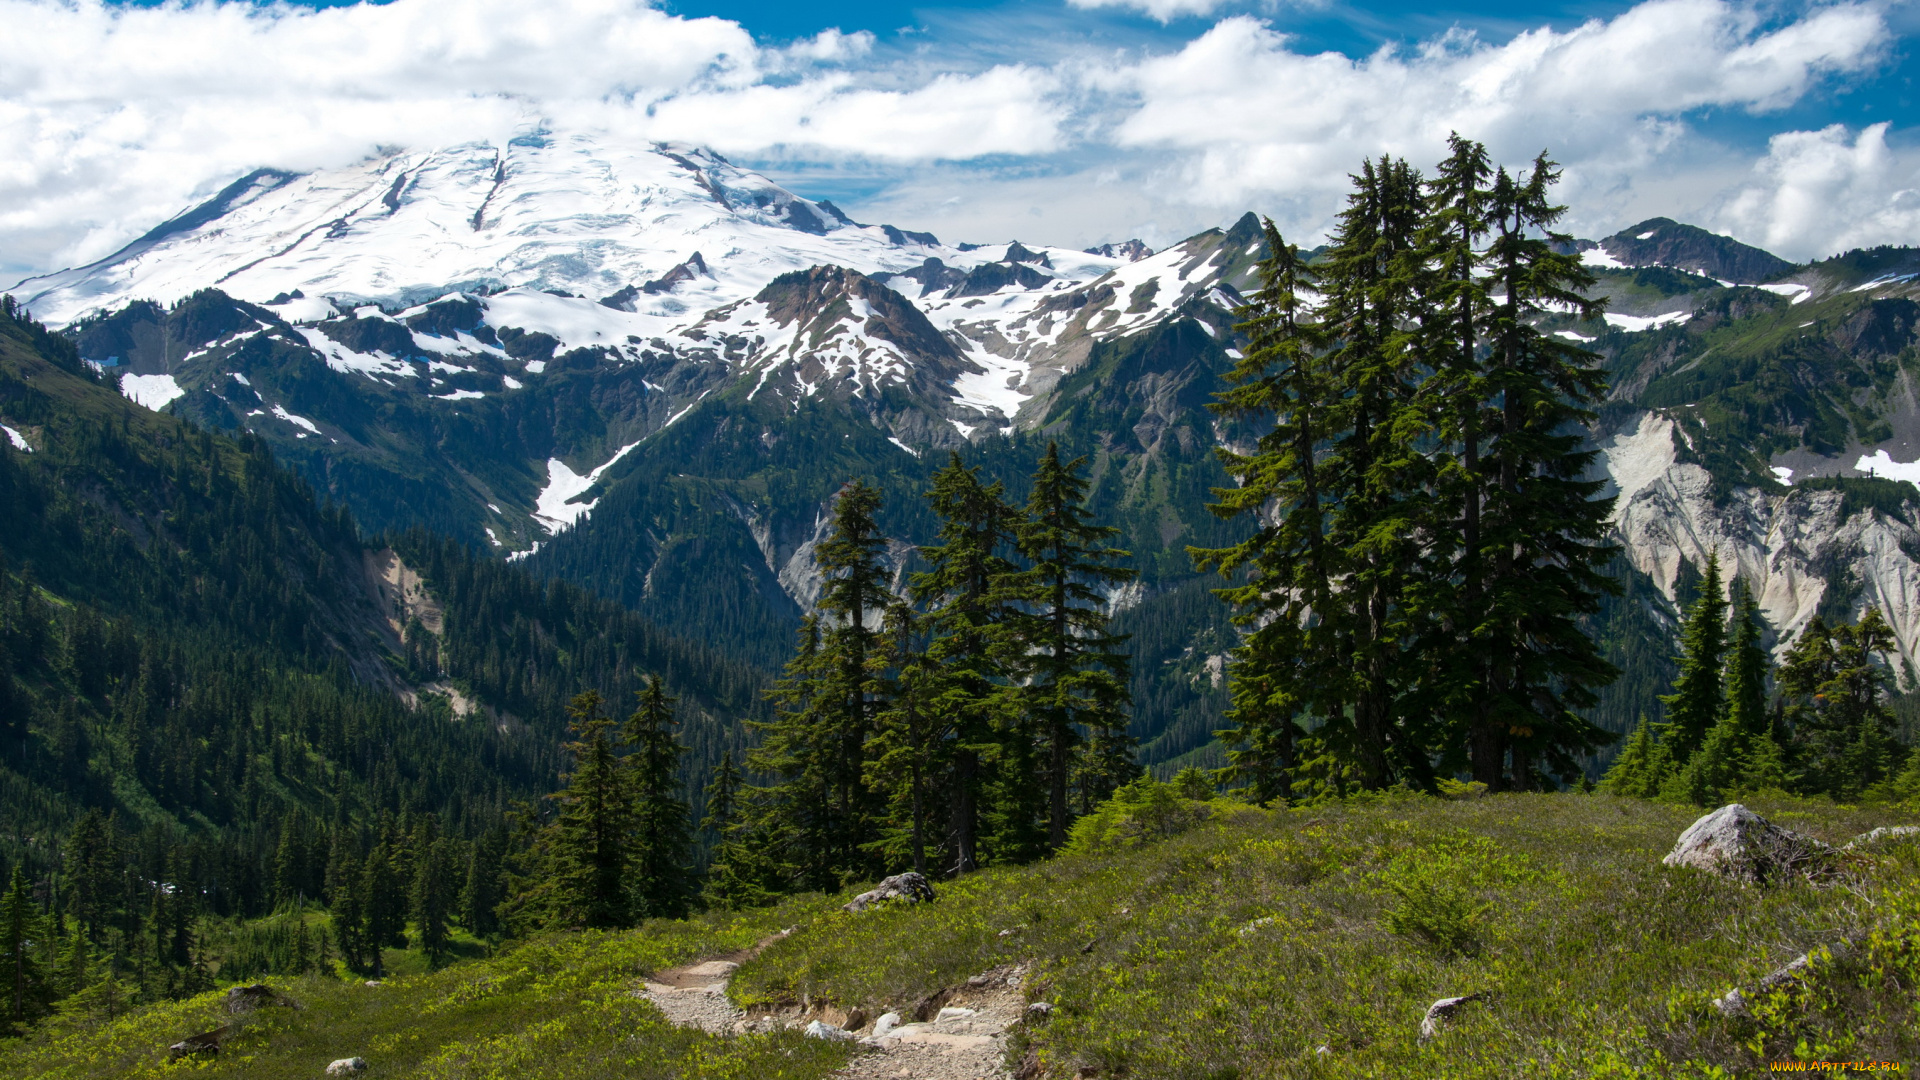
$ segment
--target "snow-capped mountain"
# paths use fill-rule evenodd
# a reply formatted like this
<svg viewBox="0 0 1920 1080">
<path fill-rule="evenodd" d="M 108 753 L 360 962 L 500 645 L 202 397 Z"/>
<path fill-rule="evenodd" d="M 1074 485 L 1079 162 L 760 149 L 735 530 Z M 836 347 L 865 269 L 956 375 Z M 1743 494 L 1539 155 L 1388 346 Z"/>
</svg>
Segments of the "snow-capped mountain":
<svg viewBox="0 0 1920 1080">
<path fill-rule="evenodd" d="M 1177 622 L 1136 660 L 1175 702 L 1136 734 L 1161 740 L 1162 758 L 1206 744 L 1218 718 L 1217 658 L 1230 641 L 1184 551 L 1231 540 L 1205 505 L 1225 479 L 1212 451 L 1250 434 L 1205 408 L 1237 354 L 1234 311 L 1265 247 L 1253 214 L 1155 253 L 1137 242 L 1086 251 L 1009 240 L 979 246 L 857 221 L 693 146 L 622 149 L 588 135 L 538 132 L 505 144 L 395 152 L 353 167 L 309 174 L 255 172 L 99 263 L 22 282 L 9 291 L 75 338 L 82 356 L 118 373 L 123 394 L 216 427 L 250 429 L 372 530 L 423 523 L 589 586 L 677 628 L 774 665 L 818 579 L 810 558 L 826 500 L 851 475 L 877 479 L 910 539 L 925 478 L 955 449 L 1000 477 L 1020 477 L 1047 438 L 1089 457 L 1094 500 L 1141 562 L 1142 582 L 1114 603 L 1136 606 L 1142 627 Z M 1920 653 L 1920 493 L 1895 481 L 1920 480 L 1920 315 L 1920 252 L 1882 248 L 1803 267 L 1694 227 L 1660 218 L 1575 246 L 1609 303 L 1603 320 L 1557 319 L 1547 328 L 1604 355 L 1614 389 L 1592 435 L 1615 491 L 1623 567 L 1641 597 L 1614 610 L 1610 640 L 1663 635 L 1692 571 L 1712 551 L 1753 586 L 1781 642 L 1818 613 L 1844 617 L 1870 602 L 1887 610 L 1907 658 Z"/>
</svg>

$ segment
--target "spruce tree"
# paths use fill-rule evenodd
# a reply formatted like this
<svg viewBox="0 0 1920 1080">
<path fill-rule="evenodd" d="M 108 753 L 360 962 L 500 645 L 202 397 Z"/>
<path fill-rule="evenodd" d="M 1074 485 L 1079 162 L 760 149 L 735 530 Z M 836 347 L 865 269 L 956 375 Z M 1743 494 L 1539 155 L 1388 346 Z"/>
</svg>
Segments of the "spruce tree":
<svg viewBox="0 0 1920 1080">
<path fill-rule="evenodd" d="M 892 863 L 899 863 L 903 851 L 914 871 L 926 875 L 935 804 L 934 781 L 944 775 L 950 758 L 949 725 L 941 720 L 938 705 L 943 673 L 923 650 L 920 621 L 906 602 L 900 601 L 889 606 L 883 629 L 894 674 L 887 689 L 888 706 L 879 715 L 878 732 L 870 745 L 869 785 L 887 794 L 889 825 L 877 842 Z"/>
<path fill-rule="evenodd" d="M 545 838 L 548 877 L 535 888 L 547 919 L 557 926 L 603 928 L 629 925 L 631 911 L 626 878 L 630 863 L 633 802 L 629 778 L 614 751 L 611 720 L 602 713 L 602 698 L 592 690 L 575 696 L 568 708 L 574 740 L 565 745 L 574 763 L 566 789 L 556 796 L 561 807 Z"/>
<path fill-rule="evenodd" d="M 918 549 L 929 569 L 912 576 L 912 596 L 926 607 L 926 667 L 919 673 L 934 685 L 923 687 L 936 699 L 929 717 L 944 721 L 944 730 L 927 733 L 927 750 L 951 757 L 950 773 L 926 778 L 944 798 L 948 811 L 952 872 L 965 873 L 978 867 L 983 761 L 1008 764 L 999 747 L 1021 735 L 1008 690 L 1009 666 L 1018 661 L 1018 645 L 1009 626 L 1009 577 L 1016 568 L 1004 553 L 1012 544 L 1019 514 L 1007 504 L 1002 483 L 984 484 L 977 468 L 968 468 L 956 452 L 934 478 L 925 497 L 940 521 L 936 542 Z"/>
<path fill-rule="evenodd" d="M 1421 626 L 1407 598 L 1423 574 L 1422 552 L 1434 550 L 1429 536 L 1434 461 L 1420 450 L 1430 433 L 1416 397 L 1423 360 L 1419 328 L 1432 316 L 1419 294 L 1425 255 L 1418 235 L 1424 210 L 1420 173 L 1402 160 L 1365 161 L 1325 255 L 1318 320 L 1331 345 L 1323 356 L 1331 386 L 1327 445 L 1316 468 L 1329 508 L 1326 543 L 1342 552 L 1339 587 L 1323 599 L 1324 613 L 1350 663 L 1344 677 L 1334 675 L 1345 707 L 1321 713 L 1321 736 L 1354 764 L 1361 786 L 1378 789 L 1410 774 L 1419 783 L 1429 757 L 1418 733 L 1405 728 L 1408 645 Z"/>
<path fill-rule="evenodd" d="M 752 826 L 748 801 L 752 796 L 735 764 L 730 750 L 715 767 L 707 788 L 707 810 L 700 827 L 713 838 L 714 849 L 702 895 L 710 906 L 731 910 L 762 905 L 773 898 L 772 882 L 778 876 L 761 832 Z"/>
<path fill-rule="evenodd" d="M 1556 311 L 1574 310 L 1591 319 L 1599 309 L 1581 293 L 1594 279 L 1567 250 L 1572 238 L 1552 230 L 1566 211 L 1549 197 L 1560 170 L 1542 154 L 1524 177 L 1498 170 L 1487 201 L 1491 243 L 1484 260 L 1491 272 L 1487 287 L 1501 295 L 1490 311 L 1484 385 L 1489 412 L 1498 419 L 1484 464 L 1487 482 L 1478 524 L 1480 549 L 1468 557 L 1475 588 L 1466 616 L 1476 623 L 1461 660 L 1485 657 L 1485 689 L 1474 694 L 1477 731 L 1505 732 L 1513 788 L 1542 787 L 1537 765 L 1568 778 L 1581 772 L 1580 759 L 1611 738 L 1576 712 L 1597 702 L 1596 690 L 1619 675 L 1579 623 L 1598 610 L 1601 595 L 1618 589 L 1602 570 L 1616 549 L 1605 540 L 1612 500 L 1600 496 L 1605 481 L 1586 478 L 1597 453 L 1581 446 L 1607 386 L 1597 356 L 1540 329 L 1540 322 Z M 1476 738 L 1474 774 L 1498 777 L 1489 740 Z"/>
<path fill-rule="evenodd" d="M 1807 794 L 1826 794 L 1845 801 L 1887 778 L 1894 765 L 1893 716 L 1887 704 L 1888 671 L 1883 658 L 1897 646 L 1892 631 L 1876 608 L 1868 608 L 1857 624 L 1830 627 L 1816 615 L 1792 646 L 1779 674 L 1780 689 L 1788 704 L 1785 712 L 1798 769 L 1797 786 Z"/>
<path fill-rule="evenodd" d="M 1727 664 L 1725 697 L 1727 717 L 1746 738 L 1753 739 L 1770 733 L 1771 723 L 1767 708 L 1767 686 L 1772 660 L 1761 642 L 1765 631 L 1764 620 L 1757 603 L 1743 580 L 1736 578 L 1733 588 L 1733 634 Z"/>
<path fill-rule="evenodd" d="M 448 838 L 430 839 L 414 860 L 410 905 L 417 946 L 426 954 L 430 967 L 437 968 L 447 955 L 449 943 L 449 921 L 455 901 L 454 868 L 456 864 L 455 841 Z"/>
<path fill-rule="evenodd" d="M 405 884 L 394 868 L 392 850 L 386 841 L 377 844 L 364 863 L 358 890 L 362 905 L 363 946 L 366 964 L 375 978 L 384 977 L 383 949 L 391 947 L 404 948 L 407 943 L 404 934 L 408 906 Z"/>
<path fill-rule="evenodd" d="M 1667 737 L 1670 757 L 1675 766 L 1684 766 L 1705 741 L 1708 732 L 1719 719 L 1725 707 L 1722 682 L 1727 607 L 1717 555 L 1709 554 L 1696 599 L 1687 612 L 1681 631 L 1682 655 L 1678 658 L 1679 672 L 1674 684 L 1674 692 L 1659 699 L 1667 706 Z"/>
<path fill-rule="evenodd" d="M 1292 780 L 1300 765 L 1296 745 L 1300 715 L 1338 716 L 1346 704 L 1339 618 L 1343 605 L 1333 598 L 1339 554 L 1327 541 L 1323 484 L 1317 469 L 1318 448 L 1330 437 L 1333 390 L 1321 353 L 1327 345 L 1301 294 L 1314 286 L 1314 274 L 1268 219 L 1263 224 L 1267 256 L 1259 265 L 1260 287 L 1239 312 L 1248 344 L 1211 409 L 1230 418 L 1272 422 L 1249 455 L 1224 447 L 1215 451 L 1239 486 L 1215 490 L 1210 510 L 1220 517 L 1250 517 L 1260 524 L 1249 539 L 1225 549 L 1188 549 L 1201 569 L 1213 568 L 1230 579 L 1245 574 L 1245 583 L 1216 590 L 1217 595 L 1237 609 L 1233 621 L 1242 628 L 1242 644 L 1232 652 L 1230 727 L 1215 734 L 1228 745 L 1228 782 L 1248 785 L 1260 806 L 1293 794 Z"/>
<path fill-rule="evenodd" d="M 1132 744 L 1127 734 L 1130 695 L 1125 638 L 1108 633 L 1107 592 L 1135 578 L 1135 570 L 1118 564 L 1132 555 L 1107 543 L 1120 530 L 1092 522 L 1084 506 L 1088 484 L 1080 474 L 1085 458 L 1062 463 L 1057 444 L 1050 441 L 1033 476 L 1033 487 L 1016 534 L 1017 549 L 1029 567 L 1009 579 L 1024 608 L 1018 625 L 1027 679 L 1022 699 L 1028 713 L 1037 719 L 1044 752 L 1049 847 L 1064 846 L 1072 816 L 1069 799 L 1082 730 L 1101 742 L 1101 755 L 1083 775 L 1091 801 L 1101 801 L 1134 776 Z"/>
<path fill-rule="evenodd" d="M 30 895 L 24 869 L 16 863 L 6 892 L 0 895 L 0 976 L 6 991 L 5 1017 L 16 1030 L 42 1013 L 48 994 L 41 965 L 34 954 L 43 947 L 43 923 Z"/>
<path fill-rule="evenodd" d="M 468 931 L 478 937 L 488 937 L 498 933 L 500 928 L 497 908 L 505 898 L 504 882 L 505 862 L 508 839 L 504 826 L 498 825 L 481 835 L 470 850 L 464 886 L 460 899 L 461 921 Z"/>
<path fill-rule="evenodd" d="M 631 751 L 624 759 L 634 800 L 630 882 L 636 918 L 676 918 L 685 914 L 691 889 L 689 808 L 681 793 L 679 767 L 686 750 L 674 735 L 674 698 L 668 696 L 659 675 L 649 675 L 642 691 L 637 692 L 638 704 L 622 730 L 622 744 Z"/>
<path fill-rule="evenodd" d="M 784 848 L 792 864 L 792 883 L 801 888 L 833 890 L 850 880 L 871 877 L 881 864 L 868 846 L 875 837 L 884 806 L 866 784 L 867 747 L 882 703 L 874 693 L 876 646 L 881 628 L 874 623 L 889 601 L 881 555 L 887 545 L 874 520 L 882 497 L 877 489 L 857 479 L 844 486 L 835 499 L 832 529 L 813 554 L 823 578 L 820 598 L 800 651 L 771 695 L 781 707 L 781 718 L 764 726 L 769 735 L 752 760 L 755 767 L 784 779 L 766 802 L 756 829 Z"/>
</svg>

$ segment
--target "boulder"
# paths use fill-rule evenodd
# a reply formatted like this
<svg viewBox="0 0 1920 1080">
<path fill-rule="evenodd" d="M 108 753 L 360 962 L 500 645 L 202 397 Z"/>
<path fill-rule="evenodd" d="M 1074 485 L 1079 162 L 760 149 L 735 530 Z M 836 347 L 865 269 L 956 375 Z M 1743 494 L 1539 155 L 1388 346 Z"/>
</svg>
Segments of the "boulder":
<svg viewBox="0 0 1920 1080">
<path fill-rule="evenodd" d="M 220 1045 L 229 1033 L 226 1026 L 192 1036 L 169 1046 L 169 1062 L 189 1058 L 218 1056 Z"/>
<path fill-rule="evenodd" d="M 874 889 L 857 896 L 843 907 L 850 912 L 861 912 L 882 904 L 897 901 L 909 903 L 931 902 L 935 897 L 933 886 L 924 875 L 916 872 L 907 872 L 883 879 Z"/>
<path fill-rule="evenodd" d="M 1758 991 L 1764 994 L 1807 973 L 1812 962 L 1813 953 L 1809 952 L 1801 955 L 1762 978 L 1757 985 Z M 1715 1009 L 1725 1016 L 1744 1015 L 1748 1010 L 1748 997 L 1737 987 L 1711 1002 Z M 1855 939 L 1843 938 L 1826 947 L 1828 957 L 1833 960 L 1843 960 L 1850 955 L 1855 945 Z"/>
<path fill-rule="evenodd" d="M 819 1020 L 814 1020 L 808 1024 L 804 1032 L 807 1037 L 832 1041 L 847 1041 L 856 1038 L 853 1034 L 835 1025 Z"/>
<path fill-rule="evenodd" d="M 871 1037 L 877 1039 L 885 1037 L 890 1031 L 899 1026 L 902 1018 L 898 1012 L 890 1011 L 880 1016 L 876 1023 Z"/>
<path fill-rule="evenodd" d="M 1423 1041 L 1436 1037 L 1446 1023 L 1462 1008 L 1470 1003 L 1485 1000 L 1489 995 L 1485 990 L 1468 995 L 1444 998 L 1437 1000 L 1430 1005 L 1421 1024 L 1420 1037 Z"/>
<path fill-rule="evenodd" d="M 1735 879 L 1759 884 L 1798 874 L 1815 880 L 1833 872 L 1835 850 L 1823 842 L 1774 825 L 1740 804 L 1730 804 L 1700 818 L 1681 834 L 1673 850 L 1662 860 L 1666 866 L 1690 867 Z"/>
<path fill-rule="evenodd" d="M 369 1066 L 365 1059 L 357 1056 L 348 1058 L 336 1059 L 327 1066 L 325 1075 L 332 1076 L 348 1075 L 366 1070 Z"/>
<path fill-rule="evenodd" d="M 230 1014 L 238 1014 L 252 1011 L 263 1006 L 281 1004 L 285 1003 L 271 987 L 264 983 L 232 987 L 225 996 L 225 1007 Z"/>
</svg>

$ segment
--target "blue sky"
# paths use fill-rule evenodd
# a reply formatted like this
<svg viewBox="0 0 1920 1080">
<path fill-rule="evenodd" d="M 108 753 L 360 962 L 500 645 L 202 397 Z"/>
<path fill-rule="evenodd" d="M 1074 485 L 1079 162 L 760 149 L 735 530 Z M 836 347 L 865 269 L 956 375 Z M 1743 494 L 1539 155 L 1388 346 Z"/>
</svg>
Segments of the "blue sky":
<svg viewBox="0 0 1920 1080">
<path fill-rule="evenodd" d="M 1431 163 L 1451 129 L 1485 141 L 1499 160 L 1518 165 L 1546 147 L 1565 165 L 1570 227 L 1596 237 L 1656 215 L 1684 218 L 1801 259 L 1872 243 L 1920 243 L 1920 102 L 1912 88 L 1920 14 L 1913 0 L 1664 0 L 1528 4 L 1363 4 L 1285 0 L 992 0 L 907 7 L 850 0 L 805 4 L 693 0 L 397 0 L 381 5 L 264 5 L 238 0 L 167 6 L 88 0 L 0 0 L 0 23 L 37 48 L 14 52 L 0 84 L 0 271 L 42 271 L 95 259 L 252 168 L 314 169 L 347 164 L 386 149 L 508 138 L 525 127 L 590 128 L 638 145 L 664 139 L 705 144 L 810 196 L 832 198 L 857 217 L 984 243 L 1011 238 L 1079 246 L 1139 236 L 1157 247 L 1255 209 L 1310 242 L 1337 211 L 1347 171 L 1380 152 Z"/>
</svg>

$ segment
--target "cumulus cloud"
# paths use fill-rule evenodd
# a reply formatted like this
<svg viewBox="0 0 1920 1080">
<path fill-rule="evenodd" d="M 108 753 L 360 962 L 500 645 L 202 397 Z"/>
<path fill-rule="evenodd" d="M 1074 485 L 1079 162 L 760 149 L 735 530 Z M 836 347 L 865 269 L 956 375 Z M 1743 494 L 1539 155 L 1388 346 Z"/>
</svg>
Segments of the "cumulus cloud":
<svg viewBox="0 0 1920 1080">
<path fill-rule="evenodd" d="M 1886 138 L 1889 125 L 1881 122 L 1851 135 L 1844 125 L 1835 124 L 1817 131 L 1791 131 L 1771 137 L 1768 154 L 1754 167 L 1752 177 L 1727 202 L 1713 223 L 1788 257 L 1804 260 L 1852 248 L 1889 244 L 1920 245 L 1920 157 L 1890 149 Z"/>
<path fill-rule="evenodd" d="M 1278 199 L 1291 203 L 1297 224 L 1324 221 L 1360 157 L 1390 152 L 1423 163 L 1439 158 L 1450 130 L 1482 139 L 1501 160 L 1521 163 L 1548 146 L 1568 168 L 1570 195 L 1592 197 L 1627 187 L 1690 134 L 1683 117 L 1704 106 L 1768 111 L 1796 101 L 1822 76 L 1863 70 L 1878 62 L 1888 35 L 1878 8 L 1850 3 L 1819 9 L 1798 22 L 1766 28 L 1752 8 L 1713 0 L 1651 0 L 1609 21 L 1593 20 L 1566 32 L 1535 29 L 1496 46 L 1456 31 L 1410 53 L 1387 49 L 1358 61 L 1333 52 L 1311 55 L 1292 51 L 1287 38 L 1250 17 L 1228 18 L 1177 52 L 1105 76 L 1105 84 L 1138 102 L 1113 133 L 1120 146 L 1178 151 L 1159 182 L 1166 196 L 1225 205 Z"/>
<path fill-rule="evenodd" d="M 0 0 L 0 23 L 16 46 L 0 71 L 0 262 L 20 271 L 95 259 L 244 171 L 261 166 L 303 169 L 348 163 L 385 146 L 428 146 L 480 139 L 502 140 L 531 122 L 594 126 L 635 141 L 680 137 L 736 151 L 795 144 L 886 160 L 1045 153 L 1060 142 L 1048 73 L 1019 67 L 943 75 L 907 88 L 867 87 L 844 69 L 871 52 L 872 35 L 829 31 L 781 49 L 762 48 L 737 22 L 673 17 L 636 0 L 564 0 L 533 6 L 514 0 L 410 0 L 317 10 L 232 2 L 132 8 L 94 0 Z"/>
<path fill-rule="evenodd" d="M 1140 11 L 1164 23 L 1183 17 L 1208 15 L 1228 4 L 1231 0 L 1068 0 L 1072 6 L 1085 9 L 1106 8 L 1126 8 Z"/>
<path fill-rule="evenodd" d="M 735 21 L 673 17 L 639 0 L 407 0 L 320 10 L 213 0 L 142 8 L 89 0 L 0 0 L 0 20 L 17 46 L 0 72 L 0 269 L 23 274 L 94 260 L 252 168 L 306 169 L 349 164 L 381 149 L 505 139 L 532 124 L 601 130 L 614 140 L 699 142 L 747 160 L 805 162 L 813 174 L 881 169 L 894 179 L 848 206 L 870 219 L 969 235 L 1089 242 L 1138 235 L 1158 244 L 1256 208 L 1307 241 L 1329 221 L 1360 158 L 1388 152 L 1429 164 L 1453 129 L 1485 141 L 1501 160 L 1518 164 L 1547 147 L 1565 164 L 1576 226 L 1617 227 L 1626 213 L 1692 215 L 1801 256 L 1836 238 L 1913 239 L 1917 225 L 1912 162 L 1888 148 L 1885 128 L 1781 133 L 1757 166 L 1696 130 L 1702 110 L 1778 111 L 1823 86 L 1877 70 L 1894 40 L 1878 0 L 1839 0 L 1791 14 L 1731 0 L 1648 0 L 1612 18 L 1490 41 L 1459 31 L 1359 58 L 1307 51 L 1260 19 L 1235 15 L 1168 49 L 1050 51 L 1030 61 L 943 68 L 938 43 L 908 52 L 879 49 L 871 34 L 830 31 L 780 47 L 761 45 Z M 1224 0 L 1071 0 L 1082 6 L 1123 3 L 1163 19 L 1217 11 Z"/>
</svg>

